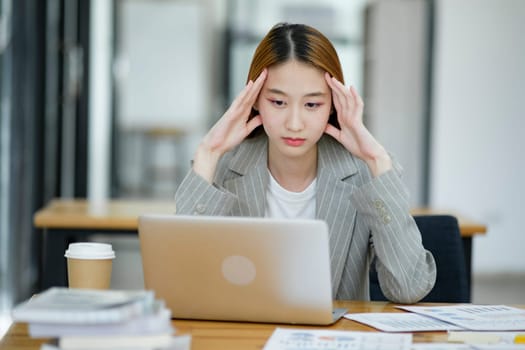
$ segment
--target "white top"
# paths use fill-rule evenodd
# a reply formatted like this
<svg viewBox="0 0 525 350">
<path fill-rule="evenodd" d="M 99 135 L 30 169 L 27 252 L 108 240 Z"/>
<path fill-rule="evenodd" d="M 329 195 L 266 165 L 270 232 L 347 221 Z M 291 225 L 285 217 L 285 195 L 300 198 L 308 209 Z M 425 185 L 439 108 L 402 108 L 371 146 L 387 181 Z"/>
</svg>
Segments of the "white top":
<svg viewBox="0 0 525 350">
<path fill-rule="evenodd" d="M 292 192 L 285 189 L 276 181 L 269 171 L 269 181 L 266 193 L 266 200 L 265 217 L 278 218 L 294 218 L 315 219 L 316 211 L 316 178 L 303 192 Z"/>
</svg>

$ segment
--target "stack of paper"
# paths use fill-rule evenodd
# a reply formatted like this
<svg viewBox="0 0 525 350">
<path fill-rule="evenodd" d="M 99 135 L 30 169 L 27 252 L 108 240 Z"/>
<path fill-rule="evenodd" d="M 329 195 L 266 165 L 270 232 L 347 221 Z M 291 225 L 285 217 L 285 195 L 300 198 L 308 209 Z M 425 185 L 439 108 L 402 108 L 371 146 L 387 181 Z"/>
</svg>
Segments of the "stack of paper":
<svg viewBox="0 0 525 350">
<path fill-rule="evenodd" d="M 175 344 L 182 341 L 173 337 L 174 330 L 171 324 L 171 313 L 165 306 L 163 301 L 155 300 L 153 291 L 123 291 L 111 290 L 105 291 L 80 289 L 52 288 L 15 307 L 12 312 L 13 320 L 17 322 L 27 322 L 29 326 L 29 336 L 36 338 L 55 338 L 53 344 L 46 344 L 42 349 L 112 349 L 133 347 L 133 349 L 173 349 Z M 185 339 L 187 346 L 181 348 L 189 348 L 189 339 Z"/>
</svg>

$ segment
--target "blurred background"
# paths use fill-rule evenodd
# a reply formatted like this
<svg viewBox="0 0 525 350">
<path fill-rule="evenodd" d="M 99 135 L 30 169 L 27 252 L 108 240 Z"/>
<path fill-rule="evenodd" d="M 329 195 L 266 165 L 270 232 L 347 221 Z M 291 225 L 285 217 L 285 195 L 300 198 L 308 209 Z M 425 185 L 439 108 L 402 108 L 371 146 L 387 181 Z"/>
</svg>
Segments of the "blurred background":
<svg viewBox="0 0 525 350">
<path fill-rule="evenodd" d="M 31 295 L 38 285 L 42 232 L 33 227 L 32 214 L 53 198 L 171 198 L 189 166 L 193 151 L 206 130 L 218 119 L 243 86 L 255 46 L 273 24 L 283 21 L 306 23 L 322 31 L 332 40 L 341 58 L 347 86 L 353 83 L 365 99 L 365 122 L 373 134 L 392 152 L 404 167 L 413 207 L 432 207 L 455 211 L 488 225 L 487 235 L 473 239 L 473 303 L 525 303 L 525 238 L 522 218 L 525 213 L 524 116 L 525 87 L 525 1 L 517 0 L 185 0 L 0 0 L 0 314 L 7 315 L 13 304 Z M 113 240 L 117 255 L 112 285 L 119 288 L 142 288 L 142 279 L 137 237 L 126 237 Z"/>
</svg>

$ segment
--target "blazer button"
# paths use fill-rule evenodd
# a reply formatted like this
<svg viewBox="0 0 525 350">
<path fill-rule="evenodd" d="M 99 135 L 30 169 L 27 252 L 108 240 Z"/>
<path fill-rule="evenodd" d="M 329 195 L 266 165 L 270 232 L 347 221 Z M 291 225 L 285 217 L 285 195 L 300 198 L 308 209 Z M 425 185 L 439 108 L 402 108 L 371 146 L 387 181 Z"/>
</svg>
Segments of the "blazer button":
<svg viewBox="0 0 525 350">
<path fill-rule="evenodd" d="M 390 223 L 391 221 L 391 217 L 389 215 L 385 215 L 384 217 L 383 215 L 383 223 L 386 224 Z"/>
<path fill-rule="evenodd" d="M 374 200 L 373 204 L 376 209 L 380 209 L 384 207 L 384 204 L 382 200 Z"/>
<path fill-rule="evenodd" d="M 195 208 L 195 212 L 198 214 L 203 214 L 205 212 L 206 208 L 207 207 L 203 204 L 197 204 Z"/>
</svg>

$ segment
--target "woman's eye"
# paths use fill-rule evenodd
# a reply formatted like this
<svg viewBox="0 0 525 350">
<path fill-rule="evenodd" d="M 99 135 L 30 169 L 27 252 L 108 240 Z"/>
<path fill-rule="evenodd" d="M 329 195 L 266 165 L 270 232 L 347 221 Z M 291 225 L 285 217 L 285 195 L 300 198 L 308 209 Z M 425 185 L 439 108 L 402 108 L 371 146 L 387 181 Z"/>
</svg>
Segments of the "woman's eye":
<svg viewBox="0 0 525 350">
<path fill-rule="evenodd" d="M 321 104 L 319 103 L 309 102 L 304 105 L 309 109 L 314 109 L 320 106 Z"/>
<path fill-rule="evenodd" d="M 270 100 L 271 103 L 276 106 L 281 107 L 285 105 L 285 102 L 281 100 Z"/>
</svg>

